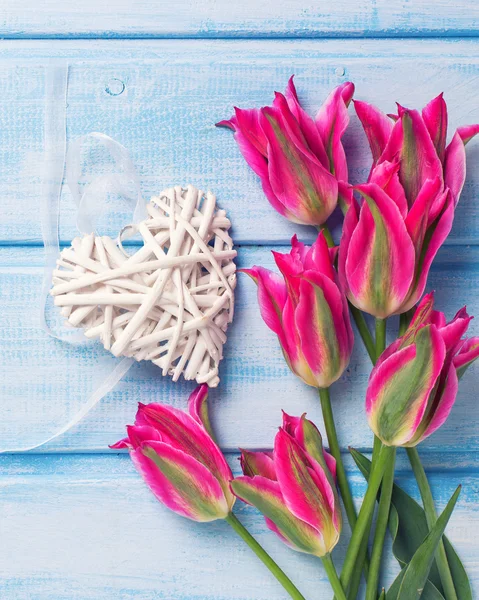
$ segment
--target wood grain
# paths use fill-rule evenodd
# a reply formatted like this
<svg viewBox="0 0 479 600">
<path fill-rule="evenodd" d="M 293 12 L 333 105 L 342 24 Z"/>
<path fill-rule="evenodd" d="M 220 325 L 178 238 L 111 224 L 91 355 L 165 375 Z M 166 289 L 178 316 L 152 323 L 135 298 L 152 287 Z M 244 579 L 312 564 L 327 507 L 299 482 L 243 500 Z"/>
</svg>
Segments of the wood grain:
<svg viewBox="0 0 479 600">
<path fill-rule="evenodd" d="M 39 248 L 8 248 L 0 248 L 0 329 L 2 336 L 0 347 L 0 396 L 2 400 L 2 418 L 0 422 L 0 440 L 3 448 L 22 447 L 48 437 L 78 411 L 90 393 L 117 361 L 96 342 L 89 342 L 85 345 L 72 345 L 49 338 L 39 327 L 37 298 L 41 281 L 43 253 Z M 294 415 L 307 411 L 310 418 L 322 425 L 316 391 L 302 384 L 287 368 L 275 337 L 265 326 L 258 312 L 255 286 L 248 277 L 240 275 L 237 293 L 237 314 L 227 343 L 225 358 L 220 368 L 221 385 L 211 392 L 213 418 L 223 447 L 227 449 L 270 446 L 283 409 Z M 194 382 L 173 383 L 161 377 L 159 369 L 149 362 L 134 365 L 123 381 L 74 429 L 45 447 L 49 451 L 104 451 L 108 445 L 123 436 L 124 426 L 133 420 L 137 402 L 161 401 L 184 407 Z M 442 249 L 431 273 L 429 288 L 437 290 L 437 305 L 451 317 L 465 302 L 472 314 L 479 314 L 478 290 L 479 286 L 479 248 L 450 246 Z M 366 423 L 363 405 L 370 365 L 358 338 L 350 366 L 342 378 L 331 390 L 340 437 L 345 448 L 348 444 L 361 448 L 370 448 L 371 433 Z M 428 448 L 453 451 L 478 447 L 479 437 L 477 422 L 477 367 L 473 367 L 461 382 L 459 397 L 449 420 L 424 446 Z M 262 265 L 272 267 L 272 255 L 266 248 L 246 247 L 239 250 L 238 266 Z M 57 310 L 52 308 L 50 315 L 59 333 L 63 332 Z M 470 332 L 477 334 L 477 324 L 473 321 Z M 392 319 L 391 335 L 395 324 Z"/>
<path fill-rule="evenodd" d="M 140 479 L 127 455 L 112 456 L 32 456 L 4 457 L 0 460 L 2 509 L 0 519 L 2 542 L 0 546 L 0 594 L 7 600 L 91 600 L 160 600 L 280 600 L 286 597 L 282 589 L 249 550 L 223 522 L 195 524 L 173 514 L 159 504 Z M 474 472 L 430 472 L 430 479 L 439 510 L 443 507 L 459 482 L 465 485 L 448 528 L 448 534 L 463 558 L 476 594 L 479 590 L 479 552 L 476 536 L 478 525 L 477 495 L 478 477 Z M 235 510 L 242 521 L 293 579 L 307 598 L 327 598 L 331 595 L 320 560 L 290 551 L 268 530 L 259 514 L 253 509 L 238 503 Z M 397 481 L 411 493 L 417 495 L 410 472 L 403 472 L 404 456 L 400 453 Z M 349 471 L 352 488 L 357 498 L 364 494 L 364 482 L 357 471 Z M 346 529 L 333 555 L 337 565 L 341 564 L 349 534 Z M 384 576 L 390 583 L 399 570 L 395 561 L 388 554 Z M 231 455 L 231 464 L 237 473 L 237 456 Z"/>
<path fill-rule="evenodd" d="M 18 38 L 75 38 L 194 37 L 204 38 L 221 37 L 290 37 L 351 36 L 355 37 L 440 35 L 444 36 L 477 35 L 479 27 L 479 9 L 474 0 L 461 0 L 455 3 L 453 12 L 447 0 L 439 0 L 433 3 L 423 0 L 410 0 L 406 2 L 390 2 L 386 0 L 338 0 L 333 3 L 324 2 L 306 3 L 300 0 L 278 0 L 274 2 L 257 2 L 253 0 L 231 3 L 208 0 L 203 1 L 181 0 L 172 5 L 165 1 L 145 0 L 107 0 L 101 3 L 87 0 L 77 5 L 56 0 L 38 3 L 31 0 L 19 3 L 14 0 L 7 0 L 2 4 L 1 37 Z"/>
<path fill-rule="evenodd" d="M 231 115 L 233 106 L 252 107 L 271 102 L 274 89 L 282 89 L 293 72 L 301 98 L 307 108 L 314 113 L 333 87 L 348 79 L 356 83 L 358 98 L 375 102 L 386 111 L 393 111 L 395 99 L 406 105 L 420 107 L 443 90 L 450 109 L 450 128 L 479 121 L 479 107 L 465 98 L 479 97 L 478 41 L 384 40 L 246 41 L 112 41 L 4 42 L 0 50 L 0 82 L 3 90 L 0 99 L 0 143 L 2 204 L 0 226 L 0 243 L 39 244 L 42 236 L 38 210 L 44 166 L 43 124 L 45 115 L 45 64 L 50 59 L 67 61 L 70 65 L 67 122 L 69 140 L 94 130 L 107 133 L 128 147 L 139 170 L 145 199 L 171 185 L 190 183 L 213 191 L 232 219 L 236 243 L 286 243 L 297 229 L 312 238 L 313 230 L 292 225 L 276 213 L 266 201 L 259 182 L 244 161 L 229 131 L 216 129 L 214 123 Z M 449 243 L 477 243 L 479 227 L 479 143 L 476 139 L 468 145 L 468 178 Z M 352 183 L 366 180 L 371 159 L 365 138 L 351 107 L 351 126 L 345 138 Z M 75 207 L 65 185 L 61 207 L 61 239 L 68 244 L 75 234 Z M 103 233 L 115 234 L 132 218 L 126 207 L 115 205 L 100 224 Z"/>
<path fill-rule="evenodd" d="M 39 327 L 38 302 L 43 266 L 39 210 L 44 167 L 45 74 L 51 60 L 69 64 L 67 133 L 70 140 L 96 129 L 112 136 L 127 146 L 138 168 L 145 198 L 172 184 L 190 183 L 213 190 L 233 221 L 239 266 L 272 265 L 270 246 L 285 244 L 296 230 L 304 241 L 313 239 L 314 230 L 290 225 L 268 206 L 256 177 L 248 169 L 228 132 L 216 130 L 213 123 L 230 115 L 234 104 L 245 107 L 266 105 L 294 72 L 302 103 L 313 113 L 333 87 L 349 79 L 357 85 L 357 96 L 391 112 L 395 101 L 419 107 L 443 90 L 449 106 L 451 128 L 479 121 L 479 40 L 479 5 L 472 0 L 436 1 L 343 0 L 305 4 L 299 0 L 227 3 L 219 0 L 164 2 L 124 0 L 74 3 L 4 0 L 0 10 L 0 37 L 7 38 L 0 46 L 0 304 L 0 447 L 18 447 L 41 441 L 72 416 L 116 361 L 95 343 L 77 346 L 49 338 Z M 0 598 L 8 600 L 279 600 L 285 593 L 223 522 L 201 527 L 173 515 L 158 504 L 140 480 L 127 456 L 110 452 L 106 446 L 123 435 L 125 424 L 133 421 L 136 402 L 163 401 L 183 408 L 193 383 L 174 384 L 161 378 L 156 366 L 136 364 L 124 379 L 78 427 L 32 455 L 0 456 Z M 254 284 L 244 277 L 238 287 L 238 311 L 227 345 L 220 387 L 211 393 L 211 412 L 220 441 L 237 473 L 236 447 L 270 448 L 284 408 L 294 415 L 304 411 L 323 428 L 316 392 L 304 386 L 287 370 L 276 340 L 259 317 Z M 443 507 L 459 482 L 465 485 L 448 529 L 472 581 L 476 596 L 479 592 L 478 448 L 477 367 L 473 367 L 463 380 L 450 420 L 420 448 L 439 508 Z M 428 288 L 437 290 L 438 306 L 450 316 L 465 302 L 472 313 L 479 314 L 479 209 L 479 145 L 477 141 L 468 146 L 468 177 L 451 235 L 432 269 Z M 346 445 L 369 450 L 372 438 L 364 417 L 363 398 L 370 366 L 358 342 L 349 370 L 333 390 L 334 409 L 354 495 L 359 503 L 365 484 L 347 456 Z M 267 530 L 261 517 L 253 509 L 237 506 L 239 516 L 293 578 L 308 598 L 331 597 L 319 561 L 290 552 Z M 345 138 L 352 183 L 366 179 L 370 161 L 363 135 L 351 109 L 351 126 Z M 61 200 L 60 237 L 67 245 L 75 234 L 75 209 L 66 185 Z M 115 206 L 103 220 L 100 232 L 113 235 L 131 218 L 128 212 Z M 412 493 L 417 493 L 403 452 L 399 452 L 397 480 Z M 334 557 L 340 565 L 349 535 L 346 529 Z M 384 574 L 390 583 L 398 569 L 389 555 Z M 49 318 L 61 332 L 56 312 L 49 308 Z"/>
</svg>

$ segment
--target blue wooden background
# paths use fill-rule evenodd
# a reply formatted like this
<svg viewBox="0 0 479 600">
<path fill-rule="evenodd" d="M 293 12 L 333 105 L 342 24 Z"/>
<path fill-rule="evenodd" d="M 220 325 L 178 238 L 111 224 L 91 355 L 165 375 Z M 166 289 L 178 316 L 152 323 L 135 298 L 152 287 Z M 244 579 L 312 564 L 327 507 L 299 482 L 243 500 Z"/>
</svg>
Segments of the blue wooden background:
<svg viewBox="0 0 479 600">
<path fill-rule="evenodd" d="M 44 262 L 39 207 L 44 168 L 45 77 L 52 59 L 69 62 L 67 130 L 69 140 L 94 130 L 108 133 L 128 147 L 139 170 L 145 198 L 169 185 L 190 183 L 213 190 L 233 221 L 240 265 L 271 264 L 270 247 L 283 247 L 295 229 L 304 241 L 313 239 L 311 229 L 292 226 L 272 211 L 228 132 L 216 130 L 213 123 L 230 116 L 233 104 L 248 107 L 269 103 L 274 89 L 282 89 L 293 72 L 302 102 L 314 111 L 334 86 L 349 79 L 356 83 L 358 98 L 373 101 L 389 112 L 396 102 L 419 107 L 444 90 L 452 127 L 479 121 L 479 4 L 473 0 L 441 1 L 341 0 L 334 2 L 189 0 L 117 0 L 72 2 L 3 0 L 0 10 L 0 246 L 0 447 L 19 447 L 39 441 L 72 416 L 114 361 L 96 344 L 70 346 L 47 337 L 39 327 L 38 300 Z M 107 445 L 122 436 L 125 424 L 132 421 L 137 401 L 164 401 L 183 407 L 193 385 L 162 380 L 156 367 L 139 363 L 80 425 L 36 452 L 0 456 L 0 599 L 5 600 L 279 600 L 285 593 L 223 522 L 201 527 L 163 510 L 141 482 L 127 456 L 108 451 Z M 237 310 L 222 368 L 222 385 L 211 394 L 213 419 L 222 445 L 237 472 L 237 447 L 269 448 L 284 409 L 296 415 L 304 411 L 321 425 L 320 409 L 314 391 L 303 386 L 287 371 L 275 339 L 259 318 L 252 282 L 239 278 Z M 447 424 L 420 448 L 440 509 L 459 482 L 465 485 L 448 530 L 468 570 L 476 595 L 479 591 L 478 367 L 464 378 L 458 400 Z M 468 145 L 468 176 L 452 233 L 433 266 L 428 287 L 437 289 L 438 306 L 451 316 L 463 303 L 479 315 L 479 271 L 479 142 Z M 362 408 L 369 365 L 359 344 L 347 373 L 333 390 L 335 412 L 355 495 L 359 500 L 365 485 L 347 458 L 347 444 L 368 451 L 372 442 Z M 238 505 L 241 519 L 294 579 L 307 598 L 331 597 L 320 562 L 291 552 L 277 541 L 254 510 Z M 365 141 L 355 116 L 345 138 L 352 182 L 364 181 L 370 165 Z M 66 187 L 62 192 L 60 235 L 66 245 L 76 233 L 73 203 Z M 404 454 L 399 453 L 397 479 L 417 496 Z M 114 234 L 128 219 L 128 214 L 114 210 L 104 233 Z M 384 574 L 390 582 L 398 569 L 388 556 Z M 347 531 L 334 556 L 340 564 L 347 538 Z"/>
</svg>

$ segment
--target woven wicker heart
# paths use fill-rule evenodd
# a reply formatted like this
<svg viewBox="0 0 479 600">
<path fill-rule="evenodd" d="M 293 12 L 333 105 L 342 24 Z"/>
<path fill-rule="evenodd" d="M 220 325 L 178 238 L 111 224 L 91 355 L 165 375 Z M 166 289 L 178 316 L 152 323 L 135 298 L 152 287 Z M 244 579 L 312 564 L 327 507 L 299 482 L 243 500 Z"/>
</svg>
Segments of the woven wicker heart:
<svg viewBox="0 0 479 600">
<path fill-rule="evenodd" d="M 52 294 L 70 326 L 83 327 L 88 338 L 100 338 L 106 348 L 116 356 L 130 356 L 138 360 L 149 360 L 161 367 L 164 375 L 169 374 L 176 381 L 182 373 L 185 378 L 214 387 L 219 383 L 218 366 L 223 354 L 227 325 L 233 319 L 235 275 L 233 242 L 228 233 L 230 223 L 224 211 L 217 208 L 215 196 L 210 193 L 205 195 L 190 185 L 186 190 L 176 187 L 164 191 L 147 205 L 148 218 L 137 225 L 125 228 L 116 244 L 111 238 L 88 235 L 73 240 L 71 247 L 62 251 L 53 279 Z M 121 243 L 122 234 L 129 230 L 140 233 L 144 245 L 132 254 L 127 254 Z"/>
</svg>

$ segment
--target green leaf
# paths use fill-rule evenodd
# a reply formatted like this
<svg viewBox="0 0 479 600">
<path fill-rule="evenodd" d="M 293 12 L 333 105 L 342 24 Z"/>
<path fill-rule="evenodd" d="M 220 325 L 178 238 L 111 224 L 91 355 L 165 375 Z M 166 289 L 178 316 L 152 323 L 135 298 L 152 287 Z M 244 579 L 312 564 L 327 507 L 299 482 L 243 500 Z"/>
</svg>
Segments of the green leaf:
<svg viewBox="0 0 479 600">
<path fill-rule="evenodd" d="M 402 567 L 407 565 L 418 548 L 428 534 L 428 527 L 424 510 L 416 501 L 394 483 L 389 523 L 389 527 L 393 541 L 393 551 L 394 555 Z M 447 537 L 443 536 L 447 556 L 455 587 L 461 600 L 473 600 L 472 592 L 468 577 L 460 559 Z M 359 469 L 367 481 L 371 468 L 371 461 L 352 448 L 351 453 Z M 429 579 L 437 593 L 431 596 L 431 600 L 443 597 L 436 594 L 442 592 L 442 585 L 437 567 L 434 562 L 429 575 Z M 425 594 L 428 587 L 424 590 L 422 598 L 426 598 Z"/>
<path fill-rule="evenodd" d="M 443 540 L 450 569 L 457 595 L 462 600 L 473 600 L 472 591 L 468 577 L 464 567 L 460 559 L 451 543 L 446 536 L 443 536 Z"/>
<path fill-rule="evenodd" d="M 431 582 L 432 581 L 428 580 L 424 588 L 423 592 L 421 596 L 421 600 L 444 600 L 443 596 Z M 404 577 L 406 570 L 406 566 L 397 577 L 393 583 L 388 591 L 386 596 L 386 600 L 397 600 L 400 587 Z"/>
<path fill-rule="evenodd" d="M 434 560 L 434 556 L 445 529 L 455 506 L 461 490 L 461 486 L 458 486 L 446 507 L 439 517 L 436 523 L 414 555 L 406 569 L 400 587 L 398 595 L 398 600 L 416 600 L 420 598 L 428 579 L 429 572 Z"/>
<path fill-rule="evenodd" d="M 379 600 L 386 600 L 386 597 L 385 590 L 383 587 L 381 594 L 379 598 Z"/>
</svg>

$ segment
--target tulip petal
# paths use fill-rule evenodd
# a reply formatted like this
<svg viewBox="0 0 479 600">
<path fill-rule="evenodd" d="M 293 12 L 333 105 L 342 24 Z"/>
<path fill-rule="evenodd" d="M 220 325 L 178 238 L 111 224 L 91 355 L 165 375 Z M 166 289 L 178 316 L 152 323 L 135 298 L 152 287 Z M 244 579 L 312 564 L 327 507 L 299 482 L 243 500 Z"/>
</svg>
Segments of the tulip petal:
<svg viewBox="0 0 479 600">
<path fill-rule="evenodd" d="M 161 441 L 161 437 L 157 429 L 148 425 L 136 425 L 132 426 L 130 425 L 126 427 L 128 436 L 115 444 L 108 446 L 112 449 L 124 449 L 135 450 L 139 447 L 146 441 L 152 440 L 153 441 Z"/>
<path fill-rule="evenodd" d="M 414 273 L 415 261 L 415 251 L 398 208 L 393 200 L 375 184 L 366 184 L 356 187 L 365 200 L 362 206 L 358 225 L 354 229 L 345 254 L 343 246 L 339 252 L 347 257 L 345 264 L 339 266 L 344 270 L 350 293 L 350 300 L 359 308 L 379 318 L 386 318 L 395 312 L 402 304 L 409 290 Z"/>
<path fill-rule="evenodd" d="M 398 312 L 405 312 L 413 307 L 419 299 L 423 293 L 426 285 L 430 267 L 437 253 L 451 230 L 454 217 L 454 203 L 452 195 L 447 192 L 445 204 L 441 213 L 433 224 L 428 227 L 425 238 L 425 242 L 422 246 L 421 253 L 416 262 L 415 279 L 411 289 L 411 293 Z"/>
<path fill-rule="evenodd" d="M 350 343 L 350 334 L 347 324 L 349 317 L 344 318 L 341 293 L 335 283 L 323 275 L 309 270 L 300 281 L 300 300 L 295 312 L 295 318 L 296 328 L 300 337 L 303 354 L 314 376 L 318 387 L 327 387 L 339 378 L 348 364 L 351 350 Z"/>
<path fill-rule="evenodd" d="M 187 454 L 204 465 L 219 482 L 227 498 L 229 493 L 229 482 L 232 477 L 231 471 L 220 449 L 208 434 L 202 425 L 198 424 L 193 417 L 186 413 L 173 407 L 154 403 L 146 405 L 140 405 L 139 412 L 142 420 L 158 430 L 163 442 Z"/>
<path fill-rule="evenodd" d="M 463 126 L 458 128 L 457 131 L 465 146 L 473 137 L 479 133 L 479 124 L 475 124 L 468 126 Z"/>
<path fill-rule="evenodd" d="M 191 456 L 162 442 L 148 442 L 130 454 L 134 463 L 157 498 L 170 509 L 184 516 L 197 521 L 204 522 L 225 518 L 230 510 L 222 489 L 219 483 L 206 467 Z"/>
<path fill-rule="evenodd" d="M 422 432 L 422 427 L 417 431 L 415 436 L 411 441 L 410 445 L 416 445 L 428 437 L 443 425 L 447 419 L 451 411 L 456 399 L 458 388 L 458 379 L 455 367 L 451 364 L 444 382 L 434 396 L 433 402 L 430 402 L 423 417 L 423 422 L 426 426 Z"/>
<path fill-rule="evenodd" d="M 293 515 L 286 506 L 278 483 L 260 476 L 252 477 L 237 477 L 231 483 L 232 489 L 236 496 L 245 502 L 256 507 L 266 518 L 276 526 L 281 538 L 286 540 L 289 546 L 299 551 L 319 556 L 323 555 L 328 551 L 324 546 L 321 533 L 307 523 Z"/>
<path fill-rule="evenodd" d="M 262 318 L 268 327 L 278 336 L 280 343 L 283 348 L 288 348 L 288 341 L 283 328 L 283 313 L 287 298 L 287 290 L 285 282 L 275 273 L 262 267 L 255 266 L 250 269 L 243 269 L 240 271 L 247 274 L 257 283 L 258 289 L 258 301 Z"/>
<path fill-rule="evenodd" d="M 307 253 L 304 259 L 304 270 L 311 270 L 319 272 L 333 281 L 335 281 L 336 277 L 331 258 L 330 250 L 327 243 L 323 232 L 321 231 Z"/>
<path fill-rule="evenodd" d="M 250 168 L 260 177 L 263 190 L 268 200 L 275 210 L 290 220 L 293 217 L 278 199 L 271 188 L 268 175 L 268 163 L 266 157 L 266 148 L 267 142 L 261 127 L 260 118 L 260 111 L 256 109 L 248 110 L 235 109 L 237 114 L 229 120 L 225 120 L 215 124 L 218 126 L 227 127 L 235 132 L 234 137 L 242 154 Z"/>
<path fill-rule="evenodd" d="M 286 302 L 283 314 L 283 325 L 287 340 L 288 346 L 282 349 L 286 360 L 292 371 L 308 385 L 317 387 L 316 379 L 312 372 L 310 367 L 304 356 L 300 334 L 297 328 L 295 315 L 296 309 L 296 299 L 289 297 Z M 301 284 L 301 278 L 290 278 L 288 285 L 288 289 L 293 290 L 295 283 Z"/>
<path fill-rule="evenodd" d="M 371 428 L 386 445 L 400 446 L 408 443 L 414 435 L 420 423 L 426 409 L 429 397 L 441 372 L 445 356 L 445 346 L 441 336 L 436 327 L 428 325 L 418 331 L 414 343 L 397 351 L 372 371 L 369 382 L 366 399 L 366 409 Z"/>
<path fill-rule="evenodd" d="M 200 425 L 202 425 L 211 438 L 214 439 L 214 435 L 212 429 L 209 417 L 207 400 L 208 398 L 208 393 L 209 389 L 207 384 L 202 384 L 195 389 L 191 394 L 188 400 L 188 411 L 191 417 Z"/>
<path fill-rule="evenodd" d="M 465 183 L 466 173 L 466 161 L 465 144 L 473 138 L 479 131 L 479 125 L 464 127 L 458 129 L 446 149 L 444 169 L 444 178 L 445 184 L 451 191 L 456 206 Z"/>
<path fill-rule="evenodd" d="M 304 452 L 296 441 L 281 428 L 275 437 L 274 452 L 274 457 L 277 479 L 287 507 L 295 516 L 320 531 L 325 539 L 330 539 L 333 535 L 332 531 L 334 527 L 332 519 L 332 515 L 335 510 L 335 494 L 327 477 L 323 470 L 319 468 L 315 469 L 308 467 L 308 462 Z"/>
<path fill-rule="evenodd" d="M 459 380 L 463 376 L 466 370 L 479 356 L 479 337 L 474 337 L 465 341 L 459 352 L 453 360 L 454 367 L 456 368 Z"/>
<path fill-rule="evenodd" d="M 278 268 L 283 276 L 285 281 L 289 299 L 295 304 L 299 301 L 299 275 L 303 272 L 304 268 L 301 258 L 294 245 L 294 243 L 296 236 L 293 236 L 293 247 L 290 253 L 281 253 L 273 251 L 272 252 L 275 262 Z"/>
<path fill-rule="evenodd" d="M 252 148 L 253 147 L 262 157 L 267 158 L 267 139 L 263 131 L 261 124 L 261 111 L 258 109 L 243 109 L 235 108 L 236 126 L 236 130 L 242 134 Z"/>
<path fill-rule="evenodd" d="M 128 437 L 126 437 L 113 444 L 109 445 L 109 448 L 113 450 L 128 449 L 130 450 L 132 447 L 131 443 Z"/>
<path fill-rule="evenodd" d="M 315 121 L 329 159 L 329 170 L 335 176 L 337 180 L 347 182 L 348 180 L 348 172 L 345 154 L 341 139 L 349 123 L 348 107 L 351 101 L 354 91 L 354 85 L 350 82 L 345 82 L 332 91 L 316 115 Z"/>
<path fill-rule="evenodd" d="M 353 201 L 353 188 L 348 184 L 339 180 L 338 185 L 338 203 L 341 210 L 345 215 L 349 207 Z"/>
<path fill-rule="evenodd" d="M 374 183 L 384 190 L 389 197 L 396 203 L 403 219 L 405 219 L 408 212 L 408 205 L 404 190 L 399 180 L 399 162 L 393 162 L 385 161 L 373 167 L 369 178 L 368 183 Z"/>
<path fill-rule="evenodd" d="M 448 353 L 455 353 L 459 347 L 463 346 L 461 339 L 466 333 L 470 323 L 473 317 L 468 315 L 465 307 L 462 307 L 451 321 L 440 328 L 440 332 L 445 344 L 447 354 Z"/>
<path fill-rule="evenodd" d="M 438 178 L 442 181 L 443 173 L 443 167 L 421 115 L 415 110 L 410 110 L 400 107 L 400 119 L 395 123 L 387 145 L 381 157 L 381 162 L 385 160 L 393 161 L 399 157 L 400 164 L 399 179 L 404 189 L 409 206 L 413 205 L 426 180 Z"/>
<path fill-rule="evenodd" d="M 260 123 L 260 111 L 256 109 L 244 110 L 235 108 L 235 115 L 229 120 L 218 122 L 217 126 L 227 127 L 235 132 L 234 137 L 238 145 L 241 152 L 247 163 L 257 175 L 263 179 L 267 174 L 267 141 L 262 130 Z"/>
<path fill-rule="evenodd" d="M 289 80 L 285 93 L 285 97 L 290 110 L 296 119 L 301 130 L 309 147 L 319 160 L 324 167 L 329 170 L 329 160 L 320 135 L 314 121 L 301 106 L 296 91 L 293 80 L 293 75 Z"/>
<path fill-rule="evenodd" d="M 448 118 L 447 111 L 447 107 L 443 97 L 443 92 L 435 98 L 423 109 L 422 114 L 423 119 L 440 160 L 443 162 L 445 154 L 445 150 L 447 133 Z"/>
<path fill-rule="evenodd" d="M 240 460 L 243 473 L 249 477 L 254 477 L 255 475 L 259 475 L 268 479 L 276 480 L 275 468 L 272 453 L 268 452 L 255 452 L 242 449 Z"/>
<path fill-rule="evenodd" d="M 156 428 L 146 425 L 128 425 L 127 430 L 128 438 L 130 442 L 132 448 L 136 450 L 139 446 L 140 448 L 144 442 L 153 441 L 162 441 L 161 436 L 159 432 Z"/>
<path fill-rule="evenodd" d="M 374 106 L 362 101 L 354 100 L 354 107 L 365 132 L 369 143 L 373 158 L 373 164 L 376 164 L 383 152 L 386 146 L 393 127 L 393 124 L 390 118 Z"/>
<path fill-rule="evenodd" d="M 433 310 L 434 302 L 434 292 L 430 292 L 424 296 L 418 305 L 415 311 L 411 321 L 405 333 L 398 341 L 397 347 L 405 347 L 413 343 L 416 335 L 420 328 L 431 323 L 437 324 L 437 319 L 435 315 L 436 311 Z M 388 350 L 396 344 L 394 343 L 387 348 L 380 357 L 376 364 L 377 364 L 386 357 L 392 353 Z"/>
<path fill-rule="evenodd" d="M 263 129 L 268 139 L 268 171 L 271 188 L 278 199 L 290 213 L 294 215 L 295 222 L 304 224 L 317 225 L 323 224 L 336 207 L 338 194 L 338 184 L 336 179 L 324 168 L 316 157 L 305 147 L 301 147 L 286 129 L 278 111 L 268 108 L 263 108 Z"/>
<path fill-rule="evenodd" d="M 337 264 L 340 286 L 343 292 L 348 295 L 351 300 L 349 289 L 348 274 L 346 266 L 348 261 L 349 251 L 352 237 L 358 224 L 360 211 L 359 206 L 355 198 L 351 194 L 351 201 L 347 208 L 344 219 L 338 255 L 338 262 Z"/>
<path fill-rule="evenodd" d="M 321 435 L 315 424 L 306 418 L 304 414 L 300 417 L 291 416 L 283 411 L 283 429 L 296 440 L 305 452 L 317 462 L 323 468 L 325 472 L 330 471 L 332 478 L 331 484 L 333 485 L 336 478 L 336 461 L 331 455 L 324 450 Z"/>
<path fill-rule="evenodd" d="M 431 208 L 437 197 L 441 191 L 442 185 L 441 179 L 437 178 L 433 180 L 427 179 L 420 191 L 405 220 L 405 224 L 416 251 L 416 256 L 419 257 L 426 232 L 429 222 L 429 216 Z"/>
</svg>

